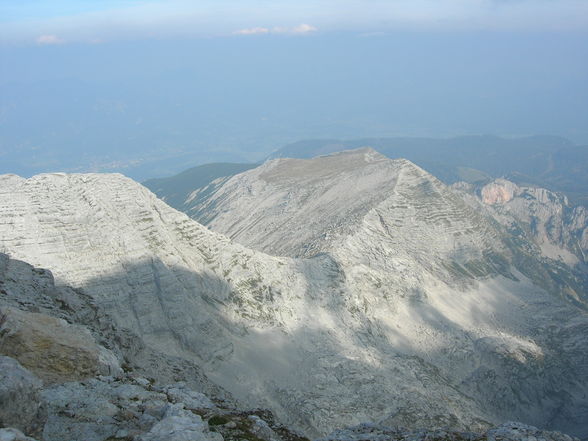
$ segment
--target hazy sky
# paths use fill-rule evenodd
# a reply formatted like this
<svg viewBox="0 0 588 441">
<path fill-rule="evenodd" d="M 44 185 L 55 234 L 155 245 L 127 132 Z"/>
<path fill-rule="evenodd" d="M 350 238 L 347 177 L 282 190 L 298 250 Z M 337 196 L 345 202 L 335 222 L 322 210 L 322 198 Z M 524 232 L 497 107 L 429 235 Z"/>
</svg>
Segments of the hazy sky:
<svg viewBox="0 0 588 441">
<path fill-rule="evenodd" d="M 125 38 L 185 36 L 217 36 L 235 34 L 245 35 L 279 33 L 298 33 L 342 31 L 381 32 L 403 29 L 432 30 L 494 30 L 575 31 L 588 29 L 588 3 L 584 0 L 299 0 L 234 1 L 226 0 L 135 0 L 120 1 L 102 0 L 0 0 L 0 36 L 4 42 L 38 42 L 46 44 L 77 41 L 94 42 Z"/>
<path fill-rule="evenodd" d="M 141 178 L 215 160 L 258 160 L 285 143 L 312 137 L 343 137 L 405 135 L 444 136 L 487 133 L 510 136 L 554 133 L 588 145 L 588 0 L 358 0 L 186 1 L 0 0 L 0 172 L 32 173 L 50 170 L 122 170 Z"/>
</svg>

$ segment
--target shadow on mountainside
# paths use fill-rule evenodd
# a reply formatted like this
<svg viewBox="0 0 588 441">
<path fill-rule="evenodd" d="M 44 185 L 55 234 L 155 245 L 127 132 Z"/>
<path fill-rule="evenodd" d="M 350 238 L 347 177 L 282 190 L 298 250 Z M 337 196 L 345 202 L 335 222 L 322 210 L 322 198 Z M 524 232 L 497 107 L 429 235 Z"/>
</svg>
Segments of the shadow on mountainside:
<svg viewBox="0 0 588 441">
<path fill-rule="evenodd" d="M 12 259 L 4 253 L 0 253 L 0 310 L 5 311 L 10 308 L 60 319 L 68 323 L 82 326 L 90 332 L 98 344 L 111 351 L 125 370 L 136 370 L 138 374 L 150 377 L 162 383 L 185 381 L 191 387 L 202 391 L 218 400 L 232 404 L 232 396 L 210 381 L 197 365 L 179 357 L 167 357 L 145 345 L 141 338 L 124 324 L 118 323 L 97 303 L 96 299 L 79 289 L 66 285 L 56 285 L 51 271 L 33 266 L 23 261 Z M 57 360 L 47 360 L 46 367 L 54 366 L 60 369 L 65 367 Z M 9 323 L 6 328 L 0 325 L 3 329 L 0 337 L 12 334 Z M 28 346 L 26 336 L 19 344 L 29 351 L 35 346 Z M 35 362 L 26 352 L 21 353 L 25 358 L 24 362 Z M 5 355 L 3 345 L 0 340 L 0 353 Z"/>
<path fill-rule="evenodd" d="M 389 423 L 416 427 L 429 425 L 474 425 L 486 421 L 520 420 L 538 426 L 587 437 L 588 429 L 584 416 L 588 413 L 588 319 L 585 314 L 548 295 L 538 294 L 534 297 L 497 290 L 488 302 L 491 310 L 475 307 L 475 301 L 469 311 L 472 321 L 484 323 L 486 327 L 466 329 L 437 309 L 427 300 L 436 293 L 384 300 L 372 305 L 345 289 L 345 274 L 336 274 L 325 281 L 309 280 L 307 291 L 298 297 L 269 286 L 251 286 L 244 290 L 210 272 L 198 273 L 179 266 L 168 266 L 158 259 L 125 265 L 125 271 L 86 281 L 82 288 L 121 325 L 140 335 L 147 347 L 194 363 L 210 378 L 249 406 L 270 407 L 284 423 L 291 424 L 312 436 L 361 421 L 383 419 Z M 398 308 L 406 308 L 413 322 L 424 324 L 421 335 L 402 332 L 405 322 L 394 325 L 380 317 L 394 316 Z M 504 297 L 518 299 L 517 310 Z M 322 264 L 309 259 L 304 265 Z M 427 337 L 432 344 L 419 344 Z M 517 326 L 517 314 L 524 318 Z M 486 331 L 491 324 L 496 332 Z"/>
</svg>

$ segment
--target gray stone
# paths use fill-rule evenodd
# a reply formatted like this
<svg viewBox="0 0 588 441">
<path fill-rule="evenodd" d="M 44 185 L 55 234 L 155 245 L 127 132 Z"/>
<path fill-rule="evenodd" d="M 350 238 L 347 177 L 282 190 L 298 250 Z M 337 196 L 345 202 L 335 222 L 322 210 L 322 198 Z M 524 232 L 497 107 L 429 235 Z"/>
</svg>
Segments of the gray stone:
<svg viewBox="0 0 588 441">
<path fill-rule="evenodd" d="M 149 391 L 135 384 L 125 383 L 131 379 L 117 380 L 112 377 L 103 377 L 82 382 L 74 382 L 53 386 L 43 391 L 43 401 L 48 413 L 48 420 L 45 426 L 43 434 L 44 441 L 60 441 L 65 439 L 75 441 L 103 441 L 125 431 L 133 436 L 140 434 L 148 430 L 161 419 L 145 413 L 150 407 L 166 405 L 166 396 L 160 393 Z"/>
<path fill-rule="evenodd" d="M 212 401 L 204 394 L 190 390 L 185 383 L 177 383 L 172 385 L 167 386 L 163 390 L 171 401 L 175 403 L 183 403 L 186 408 L 195 410 L 200 409 L 215 409 L 216 407 Z"/>
<path fill-rule="evenodd" d="M 9 330 L 0 337 L 0 352 L 18 360 L 24 366 L 32 371 L 42 379 L 49 383 L 72 381 L 92 377 L 98 374 L 121 374 L 122 370 L 115 355 L 110 351 L 97 343 L 88 329 L 82 326 L 69 324 L 64 320 L 40 313 L 32 313 L 13 308 L 3 308 L 4 312 L 8 318 L 5 327 Z"/>
<path fill-rule="evenodd" d="M 181 405 L 174 405 L 169 408 L 164 419 L 154 425 L 152 429 L 146 434 L 139 437 L 140 441 L 223 441 L 223 437 L 218 433 L 210 432 L 207 423 L 203 422 L 200 416 L 196 415 L 189 411 L 184 409 Z"/>
<path fill-rule="evenodd" d="M 12 358 L 4 356 L 0 356 L 0 427 L 12 427 L 28 433 L 35 431 L 37 425 L 41 423 L 40 418 L 40 391 L 42 384 L 41 380 L 19 364 L 17 361 Z"/>
<path fill-rule="evenodd" d="M 428 429 L 416 430 L 409 430 L 401 428 L 393 428 L 379 424 L 367 423 L 335 431 L 329 435 L 315 441 L 423 441 L 434 440 L 457 441 L 579 441 L 578 439 L 559 432 L 541 430 L 521 423 L 510 422 L 490 429 L 484 433 L 461 432 L 446 430 L 432 430 Z"/>
<path fill-rule="evenodd" d="M 255 415 L 251 415 L 247 418 L 252 422 L 251 428 L 251 432 L 258 437 L 266 441 L 281 441 L 280 438 L 274 431 L 267 423 L 266 421 Z"/>
<path fill-rule="evenodd" d="M 20 430 L 13 428 L 0 428 L 0 441 L 36 441 L 35 439 L 25 436 Z"/>
</svg>

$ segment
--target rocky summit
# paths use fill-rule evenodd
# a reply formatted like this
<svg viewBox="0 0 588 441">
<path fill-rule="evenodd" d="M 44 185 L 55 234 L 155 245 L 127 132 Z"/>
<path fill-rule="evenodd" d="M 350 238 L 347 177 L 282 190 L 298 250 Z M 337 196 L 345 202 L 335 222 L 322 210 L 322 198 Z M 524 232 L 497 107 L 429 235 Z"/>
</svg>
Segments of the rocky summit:
<svg viewBox="0 0 588 441">
<path fill-rule="evenodd" d="M 410 161 L 386 159 L 368 148 L 309 160 L 278 159 L 224 181 L 204 196 L 195 188 L 191 213 L 215 232 L 163 203 L 144 187 L 118 174 L 47 174 L 25 179 L 10 174 L 0 177 L 0 302 L 5 318 L 0 350 L 43 381 L 39 414 L 31 417 L 32 428 L 41 417 L 44 430 L 25 434 L 51 439 L 243 439 L 296 436 L 266 416 L 237 413 L 250 407 L 270 408 L 278 422 L 314 438 L 342 427 L 373 420 L 383 427 L 405 426 L 407 431 L 442 428 L 469 439 L 504 432 L 486 432 L 494 425 L 513 420 L 582 437 L 588 437 L 588 320 L 584 279 L 580 270 L 541 252 L 540 245 L 523 235 L 514 240 L 512 232 L 469 193 L 446 186 Z M 44 344 L 54 354 L 47 360 L 31 356 Z M 215 407 L 231 414 L 206 410 L 200 392 L 207 394 Z M 64 363 L 76 354 L 81 363 Z M 36 327 L 25 327 L 33 319 Z"/>
</svg>

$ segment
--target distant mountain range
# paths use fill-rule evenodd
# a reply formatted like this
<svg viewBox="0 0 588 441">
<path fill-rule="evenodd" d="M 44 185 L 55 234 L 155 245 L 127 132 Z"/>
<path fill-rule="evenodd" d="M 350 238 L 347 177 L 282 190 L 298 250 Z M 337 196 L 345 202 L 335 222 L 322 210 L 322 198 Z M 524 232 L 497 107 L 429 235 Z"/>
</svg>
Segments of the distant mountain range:
<svg viewBox="0 0 588 441">
<path fill-rule="evenodd" d="M 338 151 L 366 147 L 370 147 L 392 159 L 405 158 L 425 169 L 447 184 L 463 181 L 471 183 L 487 183 L 494 179 L 503 177 L 521 185 L 537 186 L 564 193 L 572 204 L 588 205 L 588 147 L 575 145 L 567 139 L 554 136 L 536 136 L 520 138 L 503 138 L 495 136 L 465 136 L 445 139 L 431 138 L 367 138 L 347 140 L 321 139 L 301 141 L 286 146 L 274 152 L 268 159 L 279 158 L 309 158 Z M 216 165 L 212 164 L 191 169 L 174 177 L 145 181 L 145 185 L 180 211 L 182 200 L 186 199 L 190 190 L 203 186 L 204 177 L 209 176 L 213 179 L 234 174 L 225 163 Z M 245 170 L 247 165 L 232 165 L 235 173 Z M 191 184 L 189 179 L 195 179 Z"/>
</svg>

